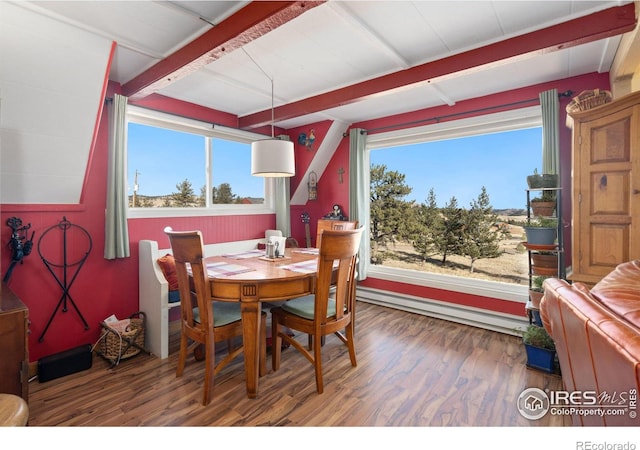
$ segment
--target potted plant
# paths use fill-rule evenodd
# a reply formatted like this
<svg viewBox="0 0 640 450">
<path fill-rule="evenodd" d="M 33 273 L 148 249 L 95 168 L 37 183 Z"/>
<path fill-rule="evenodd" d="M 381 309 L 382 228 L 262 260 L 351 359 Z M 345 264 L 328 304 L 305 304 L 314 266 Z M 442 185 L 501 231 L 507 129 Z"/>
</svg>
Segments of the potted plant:
<svg viewBox="0 0 640 450">
<path fill-rule="evenodd" d="M 530 203 L 531 205 L 532 212 L 534 216 L 542 216 L 547 217 L 552 216 L 556 207 L 556 196 L 554 191 L 550 190 L 543 190 L 541 195 L 532 199 Z"/>
<path fill-rule="evenodd" d="M 541 370 L 550 373 L 554 373 L 555 363 L 555 343 L 544 327 L 529 325 L 523 334 L 523 341 L 527 355 L 527 366 Z"/>
<path fill-rule="evenodd" d="M 524 227 L 527 240 L 527 244 L 539 246 L 554 246 L 557 236 L 557 219 L 543 216 L 539 216 L 534 219 L 529 221 Z"/>
<path fill-rule="evenodd" d="M 548 278 L 548 276 L 538 275 L 532 278 L 532 284 L 529 290 L 529 297 L 531 302 L 531 306 L 536 309 L 540 309 L 540 302 L 544 294 L 544 290 L 543 286 L 544 280 Z"/>
<path fill-rule="evenodd" d="M 542 251 L 538 252 L 530 252 L 532 273 L 536 275 L 547 276 L 557 275 L 558 271 L 558 256 L 557 252 L 551 252 Z"/>
<path fill-rule="evenodd" d="M 530 189 L 550 188 L 554 188 L 558 187 L 558 174 L 538 174 L 537 167 L 532 175 L 527 176 L 527 183 Z"/>
</svg>

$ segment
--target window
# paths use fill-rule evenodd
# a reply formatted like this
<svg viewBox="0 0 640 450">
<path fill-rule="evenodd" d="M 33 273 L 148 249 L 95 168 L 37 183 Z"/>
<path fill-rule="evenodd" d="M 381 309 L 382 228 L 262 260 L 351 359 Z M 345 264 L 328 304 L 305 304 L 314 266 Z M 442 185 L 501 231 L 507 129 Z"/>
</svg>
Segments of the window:
<svg viewBox="0 0 640 450">
<path fill-rule="evenodd" d="M 517 224 L 526 218 L 526 176 L 541 166 L 542 151 L 540 107 L 519 110 L 387 133 L 370 134 L 367 139 L 371 168 L 385 166 L 387 171 L 395 171 L 404 176 L 404 184 L 412 190 L 403 199 L 416 205 L 426 204 L 432 188 L 438 208 L 442 208 L 455 196 L 459 208 L 469 208 L 485 187 L 491 205 L 501 221 L 501 225 L 516 224 L 510 231 L 513 235 L 508 242 L 509 250 L 506 274 L 496 277 L 486 277 L 476 265 L 476 273 L 469 271 L 469 264 L 450 264 L 460 270 L 438 270 L 436 264 L 430 265 L 415 256 L 411 245 L 404 242 L 389 242 L 387 255 L 368 267 L 367 273 L 375 277 L 390 279 L 412 279 L 414 284 L 423 284 L 428 279 L 431 287 L 442 281 L 442 287 L 451 290 L 459 290 L 459 277 L 469 278 L 463 284 L 473 291 L 475 286 L 489 289 L 510 290 L 507 286 L 498 287 L 497 283 L 509 283 L 521 286 L 527 285 L 527 253 L 518 246 L 522 236 Z M 487 260 L 489 267 L 498 268 L 497 260 Z M 443 256 L 436 255 L 435 262 Z M 372 249 L 372 257 L 377 253 Z M 372 221 L 374 212 L 372 205 Z"/>
<path fill-rule="evenodd" d="M 231 129 L 145 109 L 129 106 L 127 129 L 127 169 L 129 208 L 129 217 L 144 217 L 225 214 L 246 214 L 273 212 L 271 180 L 250 176 L 251 142 L 265 136 Z"/>
</svg>

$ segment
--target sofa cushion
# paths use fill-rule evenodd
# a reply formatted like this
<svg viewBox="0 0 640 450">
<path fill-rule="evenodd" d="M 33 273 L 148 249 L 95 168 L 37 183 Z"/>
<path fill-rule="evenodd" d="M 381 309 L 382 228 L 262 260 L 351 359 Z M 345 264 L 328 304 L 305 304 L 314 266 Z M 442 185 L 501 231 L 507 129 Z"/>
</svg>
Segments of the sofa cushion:
<svg viewBox="0 0 640 450">
<path fill-rule="evenodd" d="M 167 253 L 165 256 L 161 257 L 157 260 L 163 274 L 169 285 L 169 291 L 173 291 L 178 290 L 178 282 L 175 261 L 173 255 Z"/>
<path fill-rule="evenodd" d="M 636 260 L 621 264 L 613 271 L 594 286 L 591 290 L 591 294 L 605 307 L 624 319 L 629 324 L 634 327 L 640 328 L 640 260 Z"/>
</svg>

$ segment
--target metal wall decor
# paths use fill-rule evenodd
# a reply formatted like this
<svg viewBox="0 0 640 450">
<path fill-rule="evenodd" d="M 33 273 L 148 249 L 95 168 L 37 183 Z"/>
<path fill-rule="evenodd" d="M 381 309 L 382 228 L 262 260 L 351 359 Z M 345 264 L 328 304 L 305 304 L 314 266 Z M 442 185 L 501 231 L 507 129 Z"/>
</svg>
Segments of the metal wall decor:
<svg viewBox="0 0 640 450">
<path fill-rule="evenodd" d="M 318 196 L 317 187 L 317 177 L 316 172 L 312 171 L 309 173 L 308 188 L 308 199 L 311 200 L 317 200 L 317 194 Z"/>
<path fill-rule="evenodd" d="M 56 307 L 49 319 L 47 324 L 39 338 L 39 342 L 42 342 L 47 331 L 59 309 L 62 305 L 62 311 L 67 312 L 67 300 L 69 301 L 83 322 L 86 331 L 90 328 L 74 301 L 69 292 L 92 248 L 92 240 L 87 230 L 80 226 L 73 224 L 64 217 L 61 221 L 45 230 L 38 241 L 38 252 L 44 264 L 62 290 L 62 294 Z M 63 253 L 61 262 L 57 253 L 60 247 L 61 240 Z M 70 268 L 75 268 L 74 273 L 69 273 Z M 54 269 L 61 269 L 58 274 Z"/>
</svg>

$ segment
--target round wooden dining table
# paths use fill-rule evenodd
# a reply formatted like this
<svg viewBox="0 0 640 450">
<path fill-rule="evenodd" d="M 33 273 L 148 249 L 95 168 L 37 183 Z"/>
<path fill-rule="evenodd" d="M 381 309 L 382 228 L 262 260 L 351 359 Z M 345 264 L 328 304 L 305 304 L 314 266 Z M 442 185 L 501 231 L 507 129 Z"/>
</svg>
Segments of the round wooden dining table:
<svg viewBox="0 0 640 450">
<path fill-rule="evenodd" d="M 244 359 L 247 394 L 248 398 L 256 398 L 258 391 L 259 369 L 259 346 L 267 343 L 259 341 L 262 302 L 274 302 L 286 300 L 314 293 L 317 270 L 317 251 L 313 249 L 285 249 L 285 256 L 281 258 L 269 259 L 254 252 L 248 252 L 210 257 L 205 259 L 210 285 L 210 292 L 212 301 L 240 302 L 243 328 Z"/>
</svg>

